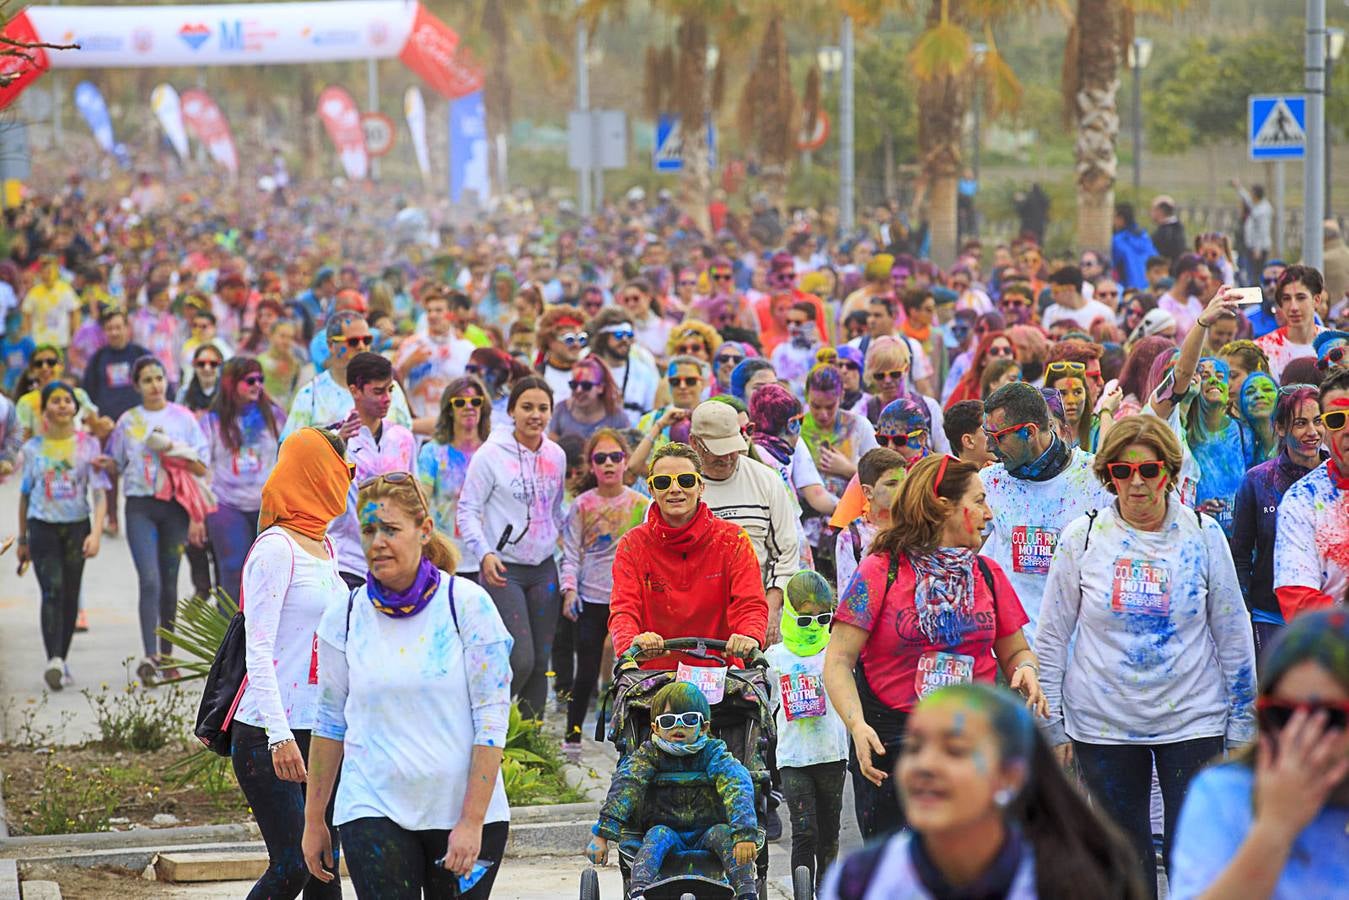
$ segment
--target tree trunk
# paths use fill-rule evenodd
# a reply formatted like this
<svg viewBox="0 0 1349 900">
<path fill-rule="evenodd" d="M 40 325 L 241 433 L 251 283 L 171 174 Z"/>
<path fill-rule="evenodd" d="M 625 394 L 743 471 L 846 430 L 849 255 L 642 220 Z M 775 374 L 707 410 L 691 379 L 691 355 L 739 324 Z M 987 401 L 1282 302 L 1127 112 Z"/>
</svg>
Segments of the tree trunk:
<svg viewBox="0 0 1349 900">
<path fill-rule="evenodd" d="M 1118 165 L 1116 146 L 1119 129 L 1117 102 L 1119 83 L 1121 9 L 1117 0 L 1079 0 L 1077 19 L 1077 55 L 1078 89 L 1074 97 L 1073 113 L 1077 126 L 1075 149 L 1078 217 L 1077 224 L 1077 247 L 1102 251 L 1110 246 L 1113 220 L 1113 191 Z"/>
<path fill-rule="evenodd" d="M 682 19 L 677 32 L 678 52 L 674 112 L 680 116 L 684 167 L 680 185 L 682 205 L 705 235 L 711 233 L 709 206 L 712 188 L 711 159 L 708 146 L 706 130 L 711 120 L 711 108 L 709 94 L 710 81 L 706 69 L 708 38 L 706 23 L 695 14 Z"/>
<path fill-rule="evenodd" d="M 928 220 L 930 231 L 930 257 L 943 268 L 953 265 L 956 259 L 958 235 L 957 206 L 957 184 L 961 167 L 965 117 L 969 106 L 971 77 L 968 71 L 937 75 L 918 82 L 917 103 L 920 114 L 918 137 L 920 163 L 923 179 L 928 186 Z M 941 20 L 942 1 L 934 0 L 928 15 L 929 28 Z"/>
<path fill-rule="evenodd" d="M 958 176 L 953 173 L 931 178 L 928 194 L 931 258 L 944 269 L 953 265 L 956 259 L 958 232 L 957 202 L 958 198 Z"/>
</svg>

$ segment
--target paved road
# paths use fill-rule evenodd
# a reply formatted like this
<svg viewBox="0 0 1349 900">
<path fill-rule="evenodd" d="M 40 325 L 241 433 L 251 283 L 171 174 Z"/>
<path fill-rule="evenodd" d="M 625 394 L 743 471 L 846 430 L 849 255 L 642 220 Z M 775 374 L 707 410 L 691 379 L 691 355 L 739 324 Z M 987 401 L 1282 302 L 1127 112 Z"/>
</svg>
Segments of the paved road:
<svg viewBox="0 0 1349 900">
<path fill-rule="evenodd" d="M 115 688 L 124 685 L 130 676 L 125 661 L 142 657 L 137 610 L 137 580 L 125 538 L 105 538 L 99 556 L 85 564 L 83 594 L 91 631 L 74 637 L 69 663 L 76 684 L 59 692 L 47 692 L 42 676 L 46 661 L 39 624 L 40 591 L 31 567 L 21 579 L 17 574 L 14 548 L 0 558 L 0 740 L 15 740 L 24 720 L 30 716 L 37 728 L 54 734 L 56 741 L 76 743 L 97 735 L 88 703 L 80 693 L 82 687 L 97 691 L 103 683 Z M 17 531 L 18 479 L 13 477 L 0 487 L 0 540 Z M 187 596 L 191 589 L 185 562 L 180 570 L 180 595 Z"/>
</svg>

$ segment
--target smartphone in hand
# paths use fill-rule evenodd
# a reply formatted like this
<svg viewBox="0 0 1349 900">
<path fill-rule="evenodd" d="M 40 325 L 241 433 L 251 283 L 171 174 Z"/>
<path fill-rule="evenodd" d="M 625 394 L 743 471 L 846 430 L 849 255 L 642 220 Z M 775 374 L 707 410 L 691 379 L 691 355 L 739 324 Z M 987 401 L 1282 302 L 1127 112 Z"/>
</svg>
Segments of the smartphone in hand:
<svg viewBox="0 0 1349 900">
<path fill-rule="evenodd" d="M 1261 306 L 1264 300 L 1262 288 L 1258 287 L 1241 287 L 1232 289 L 1230 293 L 1234 299 L 1238 300 L 1239 305 L 1245 308 L 1253 308 Z"/>
</svg>

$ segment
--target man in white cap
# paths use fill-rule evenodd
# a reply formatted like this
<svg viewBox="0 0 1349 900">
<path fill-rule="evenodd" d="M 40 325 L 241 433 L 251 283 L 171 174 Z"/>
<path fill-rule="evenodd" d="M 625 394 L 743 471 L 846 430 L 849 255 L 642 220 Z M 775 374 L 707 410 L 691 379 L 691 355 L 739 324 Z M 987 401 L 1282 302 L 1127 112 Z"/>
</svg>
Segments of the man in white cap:
<svg viewBox="0 0 1349 900">
<path fill-rule="evenodd" d="M 762 569 L 766 596 L 769 608 L 768 644 L 780 641 L 780 616 L 786 583 L 799 568 L 799 550 L 794 505 L 781 476 L 773 469 L 746 456 L 748 445 L 741 431 L 737 411 L 731 406 L 717 399 L 701 402 L 694 410 L 691 423 L 691 444 L 701 457 L 705 487 L 704 500 L 714 515 L 742 526 L 751 540 Z"/>
</svg>

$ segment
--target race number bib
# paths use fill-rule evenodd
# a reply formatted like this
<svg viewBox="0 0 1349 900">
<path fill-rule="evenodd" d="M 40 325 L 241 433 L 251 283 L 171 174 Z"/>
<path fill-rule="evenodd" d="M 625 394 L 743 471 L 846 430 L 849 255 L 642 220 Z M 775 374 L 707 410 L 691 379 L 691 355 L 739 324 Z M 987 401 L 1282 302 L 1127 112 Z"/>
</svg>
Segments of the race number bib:
<svg viewBox="0 0 1349 900">
<path fill-rule="evenodd" d="M 131 364 L 127 362 L 113 362 L 105 365 L 105 380 L 109 388 L 124 388 L 131 386 Z"/>
<path fill-rule="evenodd" d="M 1165 617 L 1169 615 L 1170 571 L 1152 560 L 1121 558 L 1115 561 L 1111 605 L 1112 610 L 1117 613 L 1138 614 Z"/>
<path fill-rule="evenodd" d="M 68 501 L 76 499 L 78 494 L 77 489 L 78 485 L 74 470 L 70 468 L 60 470 L 52 470 L 48 472 L 47 487 L 46 493 L 49 500 L 58 501 Z"/>
<path fill-rule="evenodd" d="M 919 658 L 915 680 L 915 692 L 918 699 L 941 688 L 953 685 L 974 682 L 974 656 L 938 651 L 927 651 Z"/>
<path fill-rule="evenodd" d="M 234 475 L 251 475 L 260 472 L 262 468 L 262 460 L 255 448 L 245 447 L 236 451 L 234 462 Z"/>
<path fill-rule="evenodd" d="M 1013 571 L 1017 573 L 1042 575 L 1047 574 L 1057 542 L 1058 530 L 1036 526 L 1019 525 L 1013 527 L 1011 538 L 1011 557 Z"/>
<path fill-rule="evenodd" d="M 781 674 L 780 681 L 781 701 L 785 717 L 789 722 L 807 718 L 823 717 L 826 712 L 825 695 L 821 677 L 814 674 Z"/>
<path fill-rule="evenodd" d="M 697 686 L 704 695 L 710 705 L 715 705 L 724 698 L 727 667 L 707 666 L 709 667 L 693 666 L 680 662 L 677 669 L 677 681 L 691 683 Z"/>
</svg>

